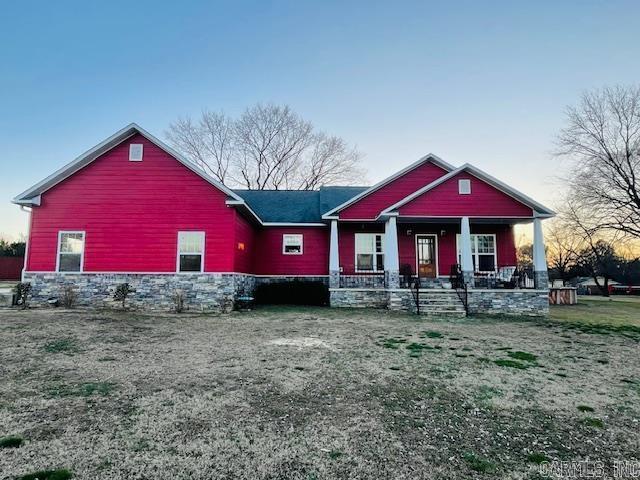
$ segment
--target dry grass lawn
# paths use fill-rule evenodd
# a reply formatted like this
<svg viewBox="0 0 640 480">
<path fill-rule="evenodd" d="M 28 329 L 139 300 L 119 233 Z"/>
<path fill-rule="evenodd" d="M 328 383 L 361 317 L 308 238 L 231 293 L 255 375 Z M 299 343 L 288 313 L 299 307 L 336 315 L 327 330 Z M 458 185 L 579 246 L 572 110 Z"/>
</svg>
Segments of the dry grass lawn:
<svg viewBox="0 0 640 480">
<path fill-rule="evenodd" d="M 560 321 L 498 319 L 430 320 L 385 312 L 329 309 L 272 308 L 219 316 L 41 310 L 0 312 L 0 448 L 4 437 L 14 435 L 24 439 L 0 449 L 0 478 L 12 478 L 39 470 L 67 469 L 80 479 L 325 479 L 329 478 L 396 479 L 540 478 L 536 464 L 546 459 L 640 460 L 640 328 L 577 324 L 570 311 L 553 309 Z"/>
</svg>

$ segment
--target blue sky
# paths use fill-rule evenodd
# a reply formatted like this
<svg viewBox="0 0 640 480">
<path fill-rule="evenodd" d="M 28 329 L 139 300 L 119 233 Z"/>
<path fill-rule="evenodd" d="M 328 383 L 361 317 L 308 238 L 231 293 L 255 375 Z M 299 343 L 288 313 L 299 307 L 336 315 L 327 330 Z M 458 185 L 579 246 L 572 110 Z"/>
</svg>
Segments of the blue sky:
<svg viewBox="0 0 640 480">
<path fill-rule="evenodd" d="M 26 231 L 26 214 L 10 203 L 11 198 L 133 120 L 159 136 L 179 116 L 196 115 L 205 108 L 236 114 L 258 101 L 286 104 L 327 132 L 340 135 L 363 151 L 370 182 L 378 181 L 430 151 L 457 165 L 468 161 L 552 207 L 560 189 L 553 179 L 566 165 L 551 156 L 554 135 L 562 125 L 565 105 L 576 103 L 582 91 L 610 84 L 628 84 L 640 81 L 638 20 L 640 1 L 515 2 L 343 2 L 339 1 L 181 2 L 18 2 L 4 3 L 0 31 L 0 235 L 13 236 Z"/>
</svg>

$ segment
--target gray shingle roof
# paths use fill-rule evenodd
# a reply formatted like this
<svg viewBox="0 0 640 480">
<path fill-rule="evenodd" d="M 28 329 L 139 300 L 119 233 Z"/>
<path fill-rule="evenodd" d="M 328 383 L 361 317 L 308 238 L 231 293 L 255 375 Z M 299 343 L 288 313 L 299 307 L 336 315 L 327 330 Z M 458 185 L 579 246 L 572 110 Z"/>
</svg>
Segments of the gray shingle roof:
<svg viewBox="0 0 640 480">
<path fill-rule="evenodd" d="M 264 222 L 309 223 L 322 222 L 322 214 L 343 203 L 349 199 L 367 189 L 369 187 L 321 187 L 320 190 L 311 191 L 287 190 L 234 190 L 260 218 Z"/>
</svg>

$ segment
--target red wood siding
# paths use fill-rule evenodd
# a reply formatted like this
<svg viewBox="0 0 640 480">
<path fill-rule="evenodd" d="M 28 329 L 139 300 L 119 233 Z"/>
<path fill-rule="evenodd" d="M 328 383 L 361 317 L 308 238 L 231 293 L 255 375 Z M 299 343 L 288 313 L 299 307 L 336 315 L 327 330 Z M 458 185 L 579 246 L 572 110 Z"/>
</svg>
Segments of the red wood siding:
<svg viewBox="0 0 640 480">
<path fill-rule="evenodd" d="M 346 275 L 350 275 L 355 274 L 355 233 L 384 233 L 384 224 L 377 223 L 361 224 L 350 224 L 340 223 L 338 229 L 339 256 L 342 273 Z"/>
<path fill-rule="evenodd" d="M 256 234 L 256 249 L 254 257 L 254 273 L 261 275 L 328 275 L 329 227 L 265 227 Z M 303 255 L 286 255 L 282 253 L 282 238 L 283 234 L 303 234 Z"/>
<path fill-rule="evenodd" d="M 28 271 L 55 271 L 58 230 L 86 230 L 84 265 L 84 271 L 155 272 L 172 272 L 176 271 L 177 233 L 182 230 L 205 231 L 205 270 L 211 272 L 226 272 L 234 270 L 235 210 L 224 205 L 227 196 L 139 134 L 117 146 L 81 170 L 43 194 L 41 206 L 33 208 L 28 257 Z M 143 143 L 145 159 L 141 162 L 128 162 L 129 143 Z"/>
<path fill-rule="evenodd" d="M 466 173 L 462 172 L 406 204 L 399 209 L 400 216 L 472 216 L 507 217 L 531 217 L 533 212 L 531 208 L 523 204 L 480 179 Z M 458 193 L 458 179 L 471 179 L 471 194 L 463 195 Z"/>
<path fill-rule="evenodd" d="M 381 211 L 399 201 L 407 196 L 432 182 L 448 172 L 431 162 L 427 162 L 368 195 L 338 213 L 341 220 L 375 219 Z"/>
<path fill-rule="evenodd" d="M 448 276 L 451 270 L 451 266 L 457 263 L 457 252 L 456 237 L 460 232 L 459 225 L 449 224 L 435 225 L 399 224 L 398 231 L 399 265 L 408 264 L 412 266 L 412 272 L 416 273 L 416 261 L 415 236 L 419 234 L 437 234 L 438 270 L 440 276 Z M 513 227 L 509 225 L 471 225 L 471 234 L 496 234 L 497 267 L 510 266 L 516 266 L 516 251 Z M 411 234 L 407 236 L 407 230 L 411 230 Z"/>
<path fill-rule="evenodd" d="M 247 221 L 246 219 L 236 212 L 235 235 L 234 249 L 235 253 L 235 264 L 234 271 L 241 273 L 253 273 L 254 269 L 253 260 L 254 262 L 256 244 L 255 239 L 256 234 L 254 226 Z"/>
</svg>

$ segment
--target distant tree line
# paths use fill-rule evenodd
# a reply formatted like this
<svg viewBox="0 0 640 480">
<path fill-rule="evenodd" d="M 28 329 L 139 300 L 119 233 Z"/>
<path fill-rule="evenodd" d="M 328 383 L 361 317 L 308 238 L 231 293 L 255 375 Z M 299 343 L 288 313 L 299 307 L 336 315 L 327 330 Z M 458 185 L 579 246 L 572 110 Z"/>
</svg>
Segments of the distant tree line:
<svg viewBox="0 0 640 480">
<path fill-rule="evenodd" d="M 26 243 L 23 241 L 8 242 L 8 241 L 0 239 L 0 257 L 22 257 L 25 255 Z"/>
</svg>

